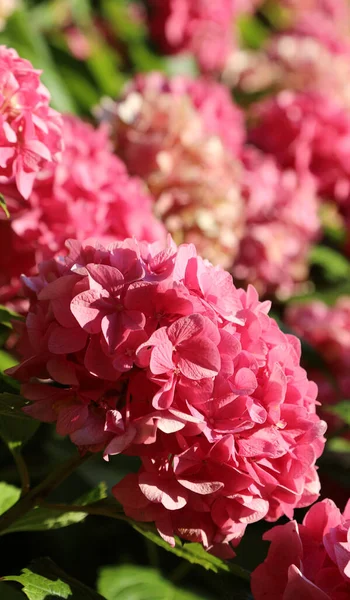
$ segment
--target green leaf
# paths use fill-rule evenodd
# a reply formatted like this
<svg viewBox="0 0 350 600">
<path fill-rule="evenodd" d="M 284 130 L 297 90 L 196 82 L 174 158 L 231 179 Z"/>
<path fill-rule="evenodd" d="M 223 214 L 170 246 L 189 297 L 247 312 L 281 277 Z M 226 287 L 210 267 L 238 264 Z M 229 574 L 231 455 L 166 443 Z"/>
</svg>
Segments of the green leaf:
<svg viewBox="0 0 350 600">
<path fill-rule="evenodd" d="M 69 600 L 105 600 L 102 596 L 68 575 L 57 566 L 54 562 L 47 558 L 43 558 L 35 561 L 27 568 L 23 569 L 21 575 L 15 576 L 6 576 L 1 579 L 4 581 L 11 581 L 19 583 L 23 586 L 22 590 L 29 600 L 51 600 L 58 598 Z"/>
<path fill-rule="evenodd" d="M 327 449 L 333 452 L 346 453 L 350 453 L 350 441 L 344 438 L 340 437 L 336 437 L 331 439 L 327 442 Z"/>
<path fill-rule="evenodd" d="M 350 264 L 345 257 L 330 247 L 319 245 L 312 248 L 309 258 L 310 259 L 310 263 L 319 267 L 323 270 L 326 279 L 331 282 L 335 282 L 349 277 L 350 271 Z"/>
<path fill-rule="evenodd" d="M 69 512 L 69 506 L 64 510 L 56 510 L 45 507 L 36 507 L 10 525 L 2 534 L 27 531 L 43 531 L 53 529 L 57 529 L 69 526 L 83 521 L 87 517 L 87 513 L 82 510 L 82 512 Z M 91 490 L 74 502 L 74 505 L 84 506 L 101 500 L 107 497 L 107 489 L 106 484 L 102 482 L 95 488 Z"/>
<path fill-rule="evenodd" d="M 9 368 L 17 364 L 18 361 L 12 356 L 6 352 L 4 350 L 0 349 L 0 371 L 4 371 Z"/>
<path fill-rule="evenodd" d="M 0 482 L 0 515 L 4 513 L 19 500 L 22 491 L 18 488 L 5 482 Z"/>
<path fill-rule="evenodd" d="M 242 45 L 254 49 L 259 49 L 263 44 L 269 35 L 270 31 L 262 22 L 255 17 L 250 15 L 244 15 L 239 18 L 238 23 L 238 29 L 241 40 Z"/>
<path fill-rule="evenodd" d="M 99 574 L 97 587 L 99 592 L 108 600 L 200 600 L 200 596 L 174 586 L 171 582 L 167 580 L 154 568 L 131 565 L 124 565 L 117 567 L 105 567 L 100 570 Z"/>
<path fill-rule="evenodd" d="M 345 400 L 341 402 L 334 406 L 326 406 L 324 407 L 327 411 L 340 417 L 345 424 L 350 425 L 350 400 Z"/>
<path fill-rule="evenodd" d="M 194 564 L 197 564 L 208 570 L 214 571 L 216 573 L 224 571 L 233 573 L 241 577 L 246 580 L 249 580 L 249 573 L 234 563 L 230 563 L 212 555 L 205 551 L 201 544 L 195 543 L 182 543 L 180 539 L 175 536 L 175 547 L 171 547 L 168 543 L 161 538 L 155 528 L 149 525 L 129 520 L 134 529 L 159 546 Z"/>
<path fill-rule="evenodd" d="M 7 218 L 10 218 L 10 214 L 8 210 L 4 196 L 1 193 L 0 196 L 0 208 L 4 211 Z"/>
<path fill-rule="evenodd" d="M 0 394 L 0 436 L 5 442 L 12 452 L 20 451 L 21 447 L 34 435 L 40 424 L 39 422 L 26 415 L 21 409 L 26 405 L 26 401 L 21 396 L 5 392 Z"/>
<path fill-rule="evenodd" d="M 15 319 L 18 320 L 23 320 L 23 317 L 15 312 L 6 307 L 7 306 L 0 305 L 0 323 L 9 327 L 12 327 L 11 320 Z"/>
</svg>

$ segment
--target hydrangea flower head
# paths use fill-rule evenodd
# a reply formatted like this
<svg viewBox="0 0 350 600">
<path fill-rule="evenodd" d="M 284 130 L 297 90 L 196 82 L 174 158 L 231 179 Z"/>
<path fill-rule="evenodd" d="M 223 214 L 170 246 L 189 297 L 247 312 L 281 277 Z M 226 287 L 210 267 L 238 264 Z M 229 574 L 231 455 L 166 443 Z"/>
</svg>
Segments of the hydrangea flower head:
<svg viewBox="0 0 350 600">
<path fill-rule="evenodd" d="M 218 0 L 211 2 L 204 0 L 158 0 L 151 0 L 149 12 L 149 24 L 151 36 L 165 54 L 176 54 L 184 51 L 191 52 L 196 58 L 201 69 L 206 72 L 219 71 L 223 68 L 228 57 L 235 45 L 234 34 L 235 22 L 239 14 L 252 11 L 260 0 Z"/>
<path fill-rule="evenodd" d="M 193 244 L 176 246 L 169 236 L 167 244 L 138 242 L 132 238 L 105 246 L 99 243 L 68 241 L 69 255 L 64 259 L 53 259 L 41 264 L 38 276 L 25 279 L 31 304 L 26 323 L 26 358 L 10 372 L 23 383 L 22 394 L 31 402 L 24 410 L 41 421 L 56 422 L 57 432 L 70 438 L 81 449 L 103 450 L 105 457 L 121 453 L 139 456 L 143 464 L 138 473 L 128 475 L 113 488 L 114 495 L 123 505 L 127 515 L 140 521 L 154 521 L 161 536 L 173 545 L 175 533 L 224 555 L 242 536 L 247 524 L 263 518 L 274 520 L 283 514 L 292 518 L 294 508 L 308 505 L 318 498 L 319 486 L 315 462 L 323 450 L 325 425 L 315 413 L 317 389 L 300 366 L 300 346 L 296 338 L 283 333 L 268 315 L 270 302 L 259 302 L 257 291 L 251 286 L 245 291 L 236 289 L 229 274 L 199 257 Z"/>
<path fill-rule="evenodd" d="M 60 115 L 49 106 L 50 94 L 40 80 L 40 71 L 35 70 L 29 61 L 19 57 L 15 50 L 0 45 L 0 187 L 6 190 L 6 186 L 14 183 L 22 197 L 27 199 L 31 193 L 34 182 L 38 174 L 47 163 L 55 161 L 59 158 L 62 147 L 62 125 Z"/>
<path fill-rule="evenodd" d="M 268 598 L 275 600 L 292 600 L 296 598 L 315 600 L 346 600 L 350 594 L 350 503 L 346 506 L 343 515 L 331 499 L 327 499 L 313 505 L 306 515 L 301 525 L 294 521 L 273 528 L 264 535 L 264 539 L 271 542 L 267 559 L 252 573 L 252 590 L 255 600 L 264 600 Z"/>
<path fill-rule="evenodd" d="M 318 192 L 324 197 L 337 200 L 341 205 L 346 202 L 349 196 L 350 187 L 348 151 L 349 147 L 350 121 L 350 116 L 345 108 L 328 93 L 283 91 L 276 96 L 261 103 L 256 110 L 257 122 L 251 131 L 250 140 L 262 150 L 273 155 L 282 167 L 294 167 L 300 174 L 311 173 L 316 179 Z"/>
</svg>

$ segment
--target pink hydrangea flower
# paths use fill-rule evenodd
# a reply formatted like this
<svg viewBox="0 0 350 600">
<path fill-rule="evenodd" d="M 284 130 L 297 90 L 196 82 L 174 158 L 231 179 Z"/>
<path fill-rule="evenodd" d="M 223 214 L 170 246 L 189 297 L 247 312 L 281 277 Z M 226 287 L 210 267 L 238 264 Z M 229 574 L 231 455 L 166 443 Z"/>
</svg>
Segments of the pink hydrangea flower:
<svg viewBox="0 0 350 600">
<path fill-rule="evenodd" d="M 67 435 L 81 449 L 103 450 L 105 458 L 122 452 L 139 456 L 143 462 L 139 473 L 128 476 L 113 488 L 114 495 L 123 505 L 127 515 L 140 521 L 154 521 L 162 537 L 173 545 L 175 532 L 187 540 L 200 541 L 205 547 L 221 554 L 230 552 L 229 544 L 237 544 L 248 524 L 263 518 L 273 521 L 284 513 L 292 519 L 294 507 L 306 506 L 318 498 L 319 484 L 315 463 L 323 450 L 325 425 L 315 413 L 317 389 L 300 366 L 300 346 L 296 338 L 283 333 L 268 315 L 270 302 L 259 302 L 257 291 L 251 285 L 247 291 L 235 289 L 229 274 L 199 257 L 193 245 L 176 246 L 169 236 L 167 244 L 139 242 L 130 239 L 105 246 L 99 243 L 68 241 L 69 255 L 64 259 L 52 259 L 40 265 L 38 276 L 24 279 L 30 303 L 22 345 L 24 360 L 10 372 L 23 383 L 22 393 L 30 402 L 24 410 L 38 420 L 56 423 L 58 434 Z"/>
<path fill-rule="evenodd" d="M 271 545 L 266 560 L 252 573 L 252 590 L 255 600 L 293 600 L 297 598 L 308 600 L 346 600 L 350 594 L 350 501 L 342 514 L 332 500 L 327 499 L 313 505 L 306 515 L 301 525 L 294 521 L 273 528 L 264 535 L 264 539 L 270 541 Z"/>
<path fill-rule="evenodd" d="M 50 95 L 47 89 L 40 81 L 40 71 L 35 70 L 29 61 L 19 57 L 16 51 L 5 46 L 0 46 L 0 172 L 0 186 L 2 191 L 6 191 L 8 185 L 14 184 L 23 198 L 27 199 L 31 193 L 34 182 L 37 176 L 46 164 L 58 160 L 62 147 L 62 125 L 60 116 L 56 111 L 49 107 Z"/>
<path fill-rule="evenodd" d="M 203 80 L 195 81 L 180 77 L 169 80 L 157 73 L 146 76 L 137 77 L 126 89 L 121 101 L 105 108 L 105 116 L 111 124 L 113 141 L 117 152 L 125 162 L 130 172 L 144 178 L 155 200 L 154 212 L 163 222 L 177 243 L 195 243 L 201 254 L 215 264 L 230 267 L 237 250 L 244 223 L 244 214 L 240 192 L 240 166 L 237 157 L 242 147 L 244 132 L 241 111 L 233 105 L 226 90 L 221 85 Z"/>
<path fill-rule="evenodd" d="M 266 52 L 272 68 L 275 74 L 275 83 L 279 89 L 289 89 L 301 91 L 309 90 L 328 94 L 329 90 L 332 89 L 332 97 L 336 99 L 346 107 L 350 107 L 350 86 L 348 81 L 350 74 L 349 62 L 350 58 L 350 44 L 340 44 L 337 36 L 334 44 L 328 39 L 322 39 L 313 32 L 306 29 L 303 31 L 294 31 L 273 37 L 269 42 L 266 48 Z"/>
<path fill-rule="evenodd" d="M 104 125 L 97 129 L 73 116 L 64 116 L 63 134 L 65 148 L 59 165 L 47 165 L 37 178 L 33 191 L 27 202 L 10 199 L 11 221 L 0 220 L 0 226 L 3 232 L 0 243 L 4 248 L 0 256 L 0 300 L 6 302 L 20 290 L 19 275 L 24 272 L 29 273 L 36 263 L 64 250 L 66 237 L 74 237 L 81 240 L 91 237 L 97 237 L 106 242 L 134 235 L 147 241 L 165 239 L 165 229 L 153 215 L 153 200 L 140 180 L 129 176 L 123 163 L 112 152 L 107 132 Z"/>
<path fill-rule="evenodd" d="M 260 0 L 218 0 L 214 2 L 209 2 L 205 0 L 198 0 L 194 2 L 190 0 L 151 0 L 149 14 L 149 24 L 151 36 L 165 54 L 175 54 L 185 51 L 193 53 L 203 71 L 220 71 L 225 64 L 227 58 L 235 45 L 235 22 L 240 13 L 252 11 Z"/>
<path fill-rule="evenodd" d="M 252 283 L 263 293 L 276 292 L 281 296 L 289 296 L 296 286 L 306 279 L 308 272 L 307 259 L 311 243 L 317 238 L 320 227 L 318 215 L 318 205 L 313 177 L 309 175 L 300 178 L 293 169 L 281 169 L 272 156 L 262 154 L 255 149 L 247 147 L 242 155 L 245 168 L 243 179 L 243 194 L 245 198 L 246 222 L 245 232 L 240 243 L 240 249 L 233 266 L 233 274 L 237 279 Z"/>
<path fill-rule="evenodd" d="M 144 97 L 165 94 L 175 97 L 184 96 L 188 98 L 201 120 L 202 126 L 205 132 L 219 137 L 225 148 L 235 156 L 239 156 L 245 137 L 245 130 L 244 113 L 233 101 L 228 89 L 223 85 L 207 78 L 201 77 L 195 79 L 179 75 L 169 78 L 160 72 L 154 72 L 147 74 L 139 74 L 125 86 L 121 102 L 128 99 L 129 95 L 134 92 L 138 93 Z"/>
<path fill-rule="evenodd" d="M 293 167 L 300 173 L 311 173 L 316 179 L 318 191 L 323 197 L 335 199 L 341 204 L 345 203 L 349 197 L 350 187 L 350 170 L 348 157 L 350 134 L 350 114 L 328 93 L 304 92 L 296 93 L 289 91 L 285 91 L 272 98 L 262 102 L 256 109 L 257 122 L 250 132 L 250 140 L 262 150 L 272 154 L 282 167 Z"/>
<path fill-rule="evenodd" d="M 292 305 L 288 307 L 285 316 L 286 321 L 296 334 L 304 339 L 317 350 L 328 367 L 330 373 L 334 379 L 333 383 L 322 370 L 311 369 L 313 379 L 317 382 L 319 393 L 318 399 L 325 410 L 321 409 L 322 417 L 327 421 L 331 431 L 336 432 L 342 424 L 341 420 L 327 412 L 327 405 L 333 405 L 349 397 L 350 374 L 349 376 L 350 363 L 350 297 L 339 297 L 334 306 L 328 306 L 321 301 L 317 300 L 301 304 Z"/>
</svg>

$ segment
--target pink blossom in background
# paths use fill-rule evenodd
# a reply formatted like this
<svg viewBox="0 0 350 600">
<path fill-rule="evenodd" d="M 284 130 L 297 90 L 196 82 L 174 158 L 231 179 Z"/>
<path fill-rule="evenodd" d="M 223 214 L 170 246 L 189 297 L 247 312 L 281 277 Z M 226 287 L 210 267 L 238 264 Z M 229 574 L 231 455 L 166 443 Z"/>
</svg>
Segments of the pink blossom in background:
<svg viewBox="0 0 350 600">
<path fill-rule="evenodd" d="M 313 369 L 309 372 L 317 383 L 319 390 L 318 399 L 322 407 L 334 404 L 349 397 L 350 381 L 350 298 L 346 296 L 338 298 L 334 306 L 328 306 L 321 301 L 317 300 L 300 304 L 291 305 L 287 308 L 285 316 L 286 323 L 291 327 L 296 334 L 304 339 L 316 349 L 324 361 L 334 379 L 334 382 L 322 371 Z M 342 421 L 321 408 L 322 417 L 327 421 L 331 431 L 336 431 L 342 425 Z"/>
<path fill-rule="evenodd" d="M 132 92 L 137 92 L 144 98 L 165 94 L 175 98 L 186 96 L 200 118 L 203 129 L 207 134 L 218 136 L 225 148 L 231 152 L 233 156 L 239 155 L 246 137 L 244 112 L 234 103 L 227 87 L 213 80 L 200 77 L 195 79 L 183 76 L 166 77 L 162 72 L 154 72 L 146 74 L 138 74 L 134 79 L 127 83 L 123 91 L 122 101 L 127 99 Z"/>
<path fill-rule="evenodd" d="M 243 154 L 244 173 L 243 178 L 243 195 L 245 200 L 246 226 L 240 245 L 239 253 L 234 263 L 232 272 L 236 279 L 254 284 L 261 293 L 274 292 L 281 296 L 289 296 L 301 282 L 307 278 L 308 270 L 308 256 L 311 244 L 318 238 L 320 227 L 314 178 L 306 174 L 300 178 L 293 169 L 281 169 L 272 156 L 266 155 L 251 147 L 247 147 Z"/>
<path fill-rule="evenodd" d="M 9 186 L 15 187 L 23 198 L 28 199 L 31 192 L 35 179 L 46 164 L 56 161 L 60 158 L 62 146 L 62 124 L 60 115 L 49 106 L 50 94 L 40 80 L 40 71 L 34 69 L 30 62 L 19 57 L 15 50 L 4 46 L 0 46 L 0 102 L 1 108 L 0 131 L 0 189 L 4 194 Z"/>
<path fill-rule="evenodd" d="M 228 57 L 236 44 L 235 24 L 240 14 L 253 11 L 256 6 L 261 3 L 260 0 L 217 0 L 213 2 L 205 0 L 151 0 L 149 4 L 149 26 L 151 36 L 164 54 L 175 54 L 186 51 L 194 54 L 201 69 L 206 72 L 219 71 L 223 68 Z"/>
<path fill-rule="evenodd" d="M 208 549 L 221 555 L 233 554 L 228 543 L 236 545 L 248 524 L 264 518 L 274 521 L 284 514 L 292 519 L 294 508 L 307 506 L 319 497 L 319 483 L 315 463 L 323 450 L 325 425 L 315 413 L 317 388 L 300 366 L 300 344 L 295 337 L 283 333 L 268 315 L 270 302 L 259 302 L 257 291 L 250 285 L 247 291 L 236 289 L 229 274 L 199 257 L 193 245 L 176 246 L 169 236 L 167 244 L 139 242 L 130 239 L 105 246 L 99 243 L 68 241 L 69 255 L 64 259 L 52 259 L 39 265 L 39 276 L 23 279 L 31 302 L 21 346 L 24 360 L 9 372 L 22 382 L 22 394 L 31 402 L 24 410 L 36 419 L 56 423 L 58 434 L 67 435 L 82 450 L 103 450 L 105 458 L 122 453 L 139 456 L 143 462 L 139 473 L 128 475 L 113 488 L 114 495 L 122 504 L 127 515 L 140 521 L 154 521 L 161 536 L 173 546 L 175 533 L 186 539 L 200 542 Z"/>
<path fill-rule="evenodd" d="M 294 521 L 273 528 L 264 535 L 264 539 L 271 542 L 267 558 L 252 574 L 252 592 L 255 600 L 294 600 L 298 598 L 302 600 L 347 600 L 350 595 L 350 503 L 346 506 L 343 515 L 331 499 L 327 499 L 313 505 L 306 515 L 301 525 Z"/>
<path fill-rule="evenodd" d="M 350 113 L 328 93 L 304 92 L 294 92 L 286 90 L 273 97 L 263 101 L 256 106 L 254 113 L 256 120 L 250 131 L 250 141 L 263 151 L 272 154 L 282 167 L 292 167 L 301 175 L 310 173 L 316 178 L 318 194 L 327 199 L 335 199 L 341 206 L 347 203 L 350 193 L 350 164 L 349 160 L 350 142 Z"/>
<path fill-rule="evenodd" d="M 154 73 L 147 76 L 140 76 L 127 86 L 121 101 L 102 108 L 102 119 L 108 120 L 117 154 L 123 159 L 130 173 L 143 177 L 155 201 L 154 210 L 177 243 L 189 242 L 196 244 L 200 253 L 214 263 L 230 267 L 237 252 L 239 240 L 242 234 L 245 218 L 240 191 L 240 166 L 237 157 L 241 150 L 244 138 L 244 127 L 242 113 L 232 102 L 226 89 L 220 85 L 202 80 L 194 81 L 181 77 L 168 80 L 162 74 Z"/>
<path fill-rule="evenodd" d="M 313 23 L 318 26 L 321 35 L 324 31 L 333 29 L 339 33 L 349 33 L 350 8 L 347 0 L 278 0 L 278 3 L 289 11 L 289 17 L 293 26 L 301 26 L 305 25 L 312 26 Z"/>
<path fill-rule="evenodd" d="M 27 201 L 10 199 L 9 204 L 11 219 L 0 219 L 0 246 L 4 247 L 0 254 L 0 302 L 7 302 L 20 291 L 19 274 L 30 272 L 37 262 L 64 251 L 64 244 L 67 237 L 75 237 L 80 240 L 90 237 L 98 237 L 105 242 L 134 235 L 147 241 L 165 239 L 165 229 L 152 213 L 153 201 L 141 181 L 128 175 L 124 164 L 112 152 L 106 129 L 102 125 L 98 130 L 74 116 L 64 116 L 63 138 L 65 145 L 61 163 L 57 165 L 47 165 L 37 178 L 32 194 Z"/>
<path fill-rule="evenodd" d="M 275 70 L 276 87 L 301 91 L 308 90 L 328 94 L 332 89 L 332 98 L 336 98 L 339 102 L 350 108 L 350 86 L 349 82 L 350 72 L 350 49 L 349 44 L 340 45 L 336 36 L 335 42 L 339 45 L 332 44 L 320 36 L 315 35 L 313 31 L 300 32 L 292 32 L 272 37 L 265 48 L 271 64 Z"/>
</svg>

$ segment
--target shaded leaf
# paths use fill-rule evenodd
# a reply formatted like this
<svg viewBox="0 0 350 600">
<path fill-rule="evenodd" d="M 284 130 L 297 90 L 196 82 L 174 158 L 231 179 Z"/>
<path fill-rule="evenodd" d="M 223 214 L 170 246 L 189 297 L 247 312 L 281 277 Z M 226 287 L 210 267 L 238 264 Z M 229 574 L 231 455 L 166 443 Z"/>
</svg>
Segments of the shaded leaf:
<svg viewBox="0 0 350 600">
<path fill-rule="evenodd" d="M 47 558 L 43 558 L 33 562 L 28 568 L 23 569 L 21 575 L 15 576 L 8 576 L 2 577 L 3 581 L 11 581 L 19 583 L 23 586 L 22 591 L 29 600 L 45 600 L 57 598 L 72 600 L 105 600 L 102 596 L 68 575 L 57 566 L 54 562 Z"/>
<path fill-rule="evenodd" d="M 323 407 L 329 412 L 336 415 L 342 419 L 342 421 L 348 425 L 350 425 L 350 400 L 345 400 L 341 402 L 334 406 L 327 406 Z"/>
<path fill-rule="evenodd" d="M 323 245 L 313 246 L 309 257 L 310 261 L 310 264 L 320 267 L 323 271 L 325 279 L 331 282 L 336 282 L 336 281 L 348 278 L 350 271 L 350 264 L 346 258 L 335 250 L 329 247 Z"/>
<path fill-rule="evenodd" d="M 3 305 L 0 305 L 0 323 L 9 327 L 12 327 L 11 320 L 15 319 L 18 320 L 23 320 L 23 317 L 10 309 Z"/>
<path fill-rule="evenodd" d="M 68 506 L 66 510 L 56 510 L 44 507 L 36 507 L 10 525 L 2 534 L 5 534 L 22 531 L 41 531 L 66 527 L 81 522 L 87 517 L 87 513 L 82 510 L 82 512 L 69 512 Z M 107 491 L 106 484 L 102 482 L 95 488 L 86 493 L 74 502 L 74 506 L 79 505 L 84 506 L 101 500 L 107 497 Z"/>
<path fill-rule="evenodd" d="M 194 564 L 198 564 L 207 570 L 211 570 L 217 573 L 221 571 L 234 573 L 246 580 L 249 580 L 249 573 L 234 563 L 230 563 L 212 555 L 205 551 L 201 544 L 193 543 L 182 543 L 180 539 L 175 537 L 176 542 L 175 547 L 171 547 L 168 543 L 161 538 L 154 527 L 146 524 L 136 522 L 129 520 L 134 529 L 159 546 Z"/>
<path fill-rule="evenodd" d="M 25 414 L 22 409 L 27 403 L 21 396 L 5 392 L 0 394 L 0 436 L 8 446 L 12 452 L 19 451 L 24 444 L 31 438 L 39 427 L 40 423 Z"/>
<path fill-rule="evenodd" d="M 5 482 L 0 482 L 0 515 L 4 513 L 19 500 L 22 491 L 18 488 Z"/>
<path fill-rule="evenodd" d="M 108 600 L 199 600 L 199 596 L 193 593 L 174 586 L 171 582 L 167 580 L 154 568 L 131 565 L 124 565 L 117 567 L 105 567 L 100 570 L 99 574 L 97 587 L 99 592 Z"/>
<path fill-rule="evenodd" d="M 350 453 L 350 441 L 344 438 L 340 437 L 336 437 L 331 439 L 327 442 L 327 449 L 333 452 L 346 453 Z"/>
</svg>

